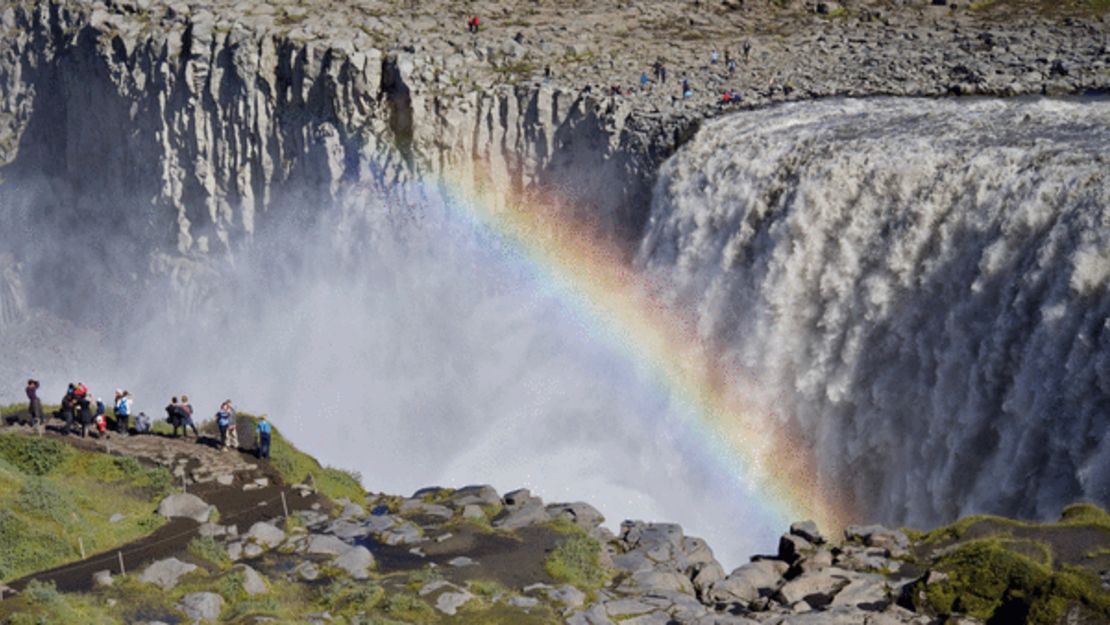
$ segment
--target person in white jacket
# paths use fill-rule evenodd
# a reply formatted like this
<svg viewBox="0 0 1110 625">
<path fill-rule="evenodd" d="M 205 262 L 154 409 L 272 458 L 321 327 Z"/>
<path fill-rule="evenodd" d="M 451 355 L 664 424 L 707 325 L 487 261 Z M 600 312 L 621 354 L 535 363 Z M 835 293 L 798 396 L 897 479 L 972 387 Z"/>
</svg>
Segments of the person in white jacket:
<svg viewBox="0 0 1110 625">
<path fill-rule="evenodd" d="M 129 421 L 132 410 L 132 398 L 130 393 L 126 390 L 116 389 L 115 404 L 114 408 L 117 432 L 121 434 L 128 434 L 129 428 Z"/>
</svg>

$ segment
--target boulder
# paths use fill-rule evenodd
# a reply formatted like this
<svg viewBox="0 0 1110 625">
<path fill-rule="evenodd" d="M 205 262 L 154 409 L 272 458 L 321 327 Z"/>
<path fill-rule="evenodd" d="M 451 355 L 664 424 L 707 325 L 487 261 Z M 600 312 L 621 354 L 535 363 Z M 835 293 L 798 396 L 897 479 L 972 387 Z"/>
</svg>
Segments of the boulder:
<svg viewBox="0 0 1110 625">
<path fill-rule="evenodd" d="M 486 515 L 483 509 L 478 504 L 467 504 L 462 509 L 462 518 L 467 519 L 485 519 Z"/>
<path fill-rule="evenodd" d="M 812 608 L 818 609 L 823 608 L 830 604 L 837 593 L 850 583 L 851 572 L 836 568 L 828 568 L 816 573 L 804 575 L 789 581 L 780 588 L 775 598 L 786 606 L 794 606 L 803 600 Z"/>
<path fill-rule="evenodd" d="M 528 489 L 519 489 L 507 493 L 502 497 L 501 502 L 505 507 L 511 510 L 519 509 L 529 505 L 534 505 L 538 502 L 542 507 L 542 499 L 532 496 Z"/>
<path fill-rule="evenodd" d="M 526 503 L 518 506 L 506 507 L 506 512 L 491 522 L 494 527 L 511 530 L 547 522 L 550 518 L 540 499 L 533 499 Z"/>
<path fill-rule="evenodd" d="M 242 585 L 244 592 L 251 596 L 268 592 L 268 587 L 263 576 L 250 566 L 242 564 L 234 566 L 233 570 L 239 572 L 242 576 Z"/>
<path fill-rule="evenodd" d="M 333 560 L 332 565 L 345 571 L 353 578 L 359 580 L 369 578 L 369 571 L 375 564 L 375 560 L 371 552 L 365 547 L 360 545 L 351 548 L 344 553 Z"/>
<path fill-rule="evenodd" d="M 160 502 L 157 510 L 160 515 L 168 519 L 177 518 L 189 518 L 201 523 L 206 523 L 215 509 L 197 496 L 190 493 L 176 493 L 166 497 Z"/>
<path fill-rule="evenodd" d="M 711 563 L 699 565 L 696 569 L 691 579 L 696 591 L 700 596 L 704 596 L 712 586 L 726 577 L 723 569 L 720 564 L 715 561 Z"/>
<path fill-rule="evenodd" d="M 780 538 L 778 550 L 778 558 L 788 563 L 793 563 L 797 561 L 814 550 L 814 546 L 802 537 L 788 534 Z"/>
<path fill-rule="evenodd" d="M 878 525 L 862 526 L 852 525 L 845 528 L 845 538 L 849 541 L 858 541 L 869 547 L 885 549 L 890 557 L 898 557 L 907 554 L 910 542 L 907 536 L 899 530 L 891 529 Z"/>
<path fill-rule="evenodd" d="M 310 561 L 303 561 L 295 567 L 293 572 L 304 581 L 315 581 L 320 575 L 319 569 L 316 564 Z"/>
<path fill-rule="evenodd" d="M 886 580 L 883 576 L 874 574 L 854 574 L 849 577 L 849 583 L 835 595 L 830 605 L 834 607 L 841 606 L 853 607 L 869 611 L 881 611 L 887 608 L 891 603 L 895 593 L 890 589 Z"/>
<path fill-rule="evenodd" d="M 551 600 L 570 608 L 577 608 L 583 606 L 586 600 L 586 595 L 579 589 L 571 585 L 563 585 L 556 588 L 545 590 L 545 592 Z"/>
<path fill-rule="evenodd" d="M 260 521 L 253 524 L 245 536 L 247 540 L 268 549 L 273 548 L 281 544 L 285 539 L 285 532 L 270 523 Z"/>
<path fill-rule="evenodd" d="M 331 535 L 317 534 L 311 534 L 308 538 L 307 542 L 306 553 L 313 555 L 323 555 L 338 556 L 352 548 L 351 545 L 336 537 Z"/>
<path fill-rule="evenodd" d="M 813 545 L 819 545 L 823 544 L 827 541 L 820 532 L 815 522 L 807 520 L 793 523 L 790 528 L 789 533 L 802 538 Z"/>
<path fill-rule="evenodd" d="M 243 546 L 241 542 L 237 541 L 228 543 L 226 547 L 228 556 L 231 561 L 237 561 L 243 557 Z"/>
<path fill-rule="evenodd" d="M 709 600 L 720 603 L 738 603 L 746 605 L 764 597 L 774 594 L 783 583 L 783 576 L 789 568 L 785 563 L 777 560 L 760 560 L 742 566 L 736 569 L 723 580 L 713 584 L 706 596 Z"/>
<path fill-rule="evenodd" d="M 583 529 L 588 531 L 602 524 L 605 520 L 603 515 L 595 508 L 587 503 L 580 502 L 552 504 L 545 508 L 551 519 L 568 521 Z"/>
<path fill-rule="evenodd" d="M 220 595 L 210 592 L 187 593 L 177 605 L 193 623 L 217 622 L 224 603 L 223 599 Z"/>
<path fill-rule="evenodd" d="M 107 587 L 112 586 L 114 581 L 110 570 L 101 570 L 93 573 L 92 579 L 94 587 Z"/>
<path fill-rule="evenodd" d="M 144 569 L 138 578 L 141 582 L 153 584 L 165 590 L 170 590 L 175 587 L 181 577 L 197 569 L 196 565 L 180 561 L 176 558 L 169 558 L 152 563 Z"/>
<path fill-rule="evenodd" d="M 474 598 L 474 595 L 467 591 L 461 590 L 444 592 L 436 598 L 435 607 L 438 611 L 450 616 L 455 615 L 458 609 Z"/>
<path fill-rule="evenodd" d="M 447 500 L 450 505 L 457 508 L 462 508 L 469 505 L 484 506 L 497 506 L 501 505 L 501 498 L 497 491 L 492 487 L 487 485 L 475 485 L 461 488 L 455 491 Z"/>
<path fill-rule="evenodd" d="M 417 544 L 423 542 L 423 535 L 419 527 L 407 522 L 382 532 L 378 536 L 379 540 L 384 544 L 392 546 Z"/>
<path fill-rule="evenodd" d="M 669 591 L 692 595 L 694 594 L 694 588 L 689 578 L 676 572 L 657 570 L 651 570 L 633 574 L 622 583 L 618 591 L 627 594 L 642 594 L 660 591 Z"/>
</svg>

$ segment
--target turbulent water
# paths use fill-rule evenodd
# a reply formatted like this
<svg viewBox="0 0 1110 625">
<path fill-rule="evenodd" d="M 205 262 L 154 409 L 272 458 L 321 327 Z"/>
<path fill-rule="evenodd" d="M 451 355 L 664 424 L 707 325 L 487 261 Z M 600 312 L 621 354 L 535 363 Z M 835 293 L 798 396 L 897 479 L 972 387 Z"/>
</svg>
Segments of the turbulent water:
<svg viewBox="0 0 1110 625">
<path fill-rule="evenodd" d="M 829 101 L 783 106 L 713 122 L 664 167 L 637 262 L 669 285 L 672 298 L 696 309 L 703 337 L 727 348 L 721 358 L 751 371 L 779 392 L 778 414 L 793 421 L 813 441 L 825 482 L 839 487 L 859 517 L 928 525 L 979 511 L 1052 518 L 1063 505 L 1082 497 L 1110 504 L 1110 105 L 1107 101 L 887 100 Z"/>
<path fill-rule="evenodd" d="M 808 434 L 827 484 L 840 486 L 861 519 L 929 524 L 975 509 L 1045 517 L 1080 495 L 1110 502 L 1110 293 L 1110 201 L 1107 183 L 1110 107 L 1106 102 L 861 100 L 808 103 L 740 114 L 710 124 L 664 167 L 636 262 L 663 293 L 696 311 L 705 340 L 780 398 L 773 412 Z M 270 412 L 281 430 L 327 463 L 360 471 L 369 489 L 402 493 L 425 485 L 489 482 L 504 490 L 526 485 L 549 500 L 587 499 L 616 523 L 626 517 L 677 521 L 712 544 L 725 564 L 739 564 L 749 553 L 771 549 L 785 519 L 718 465 L 663 391 L 572 309 L 561 294 L 496 235 L 477 228 L 433 187 L 383 191 L 355 188 L 331 209 L 270 210 L 254 239 L 239 242 L 229 254 L 181 259 L 173 252 L 172 223 L 141 206 L 81 205 L 71 198 L 42 202 L 52 183 L 9 179 L 0 199 L 0 373 L 7 383 L 0 400 L 15 400 L 27 371 L 42 378 L 47 399 L 58 397 L 70 379 L 83 379 L 101 394 L 121 385 L 136 392 L 138 408 L 158 416 L 171 394 L 189 393 L 202 415 L 228 396 L 243 408 Z"/>
</svg>

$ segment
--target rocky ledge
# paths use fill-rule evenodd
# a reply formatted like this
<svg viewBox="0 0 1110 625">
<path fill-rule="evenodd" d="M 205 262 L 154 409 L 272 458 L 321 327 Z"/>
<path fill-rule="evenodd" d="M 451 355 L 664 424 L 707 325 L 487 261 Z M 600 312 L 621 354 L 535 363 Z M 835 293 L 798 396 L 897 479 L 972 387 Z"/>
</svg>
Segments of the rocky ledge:
<svg viewBox="0 0 1110 625">
<path fill-rule="evenodd" d="M 41 485 L 41 477 L 20 475 L 18 465 L 65 481 L 58 471 L 91 466 L 106 452 L 156 466 L 188 491 L 167 494 L 150 506 L 167 521 L 151 534 L 0 586 L 0 622 L 253 623 L 474 623 L 600 625 L 709 625 L 841 623 L 1103 623 L 1110 619 L 1110 514 L 1088 503 L 1069 506 L 1057 523 L 1037 524 L 986 516 L 969 518 L 929 532 L 851 525 L 834 541 L 812 522 L 793 523 L 774 549 L 729 572 L 717 561 L 710 546 L 674 524 L 625 521 L 614 534 L 597 508 L 583 502 L 548 504 L 524 488 L 503 494 L 488 486 L 422 489 L 407 497 L 363 492 L 349 476 L 345 481 L 281 441 L 273 461 L 255 461 L 246 453 L 215 452 L 199 441 L 156 436 L 117 437 L 95 442 L 49 434 L 41 439 L 22 426 L 5 427 L 0 457 L 10 479 Z M 8 519 L 39 519 L 44 505 L 8 485 L 0 490 Z M 63 453 L 67 445 L 81 450 L 61 464 L 33 461 L 39 447 Z M 311 468 L 301 483 L 286 482 L 297 466 Z M 0 555 L 12 560 L 11 544 Z M 138 464 L 108 463 L 137 470 Z"/>
</svg>

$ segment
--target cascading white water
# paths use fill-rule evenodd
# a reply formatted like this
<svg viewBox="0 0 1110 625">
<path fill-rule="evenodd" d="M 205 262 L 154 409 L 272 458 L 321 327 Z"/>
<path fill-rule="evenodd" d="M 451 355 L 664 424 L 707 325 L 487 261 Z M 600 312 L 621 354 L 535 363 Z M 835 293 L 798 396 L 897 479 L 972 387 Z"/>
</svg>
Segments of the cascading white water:
<svg viewBox="0 0 1110 625">
<path fill-rule="evenodd" d="M 706 339 L 724 348 L 721 353 L 782 393 L 777 414 L 792 417 L 811 435 L 826 476 L 846 478 L 861 518 L 929 523 L 972 509 L 1047 515 L 1079 494 L 1108 500 L 1110 362 L 1110 256 L 1105 148 L 1110 111 L 1106 103 L 879 100 L 799 104 L 743 114 L 711 124 L 664 168 L 637 263 L 676 301 L 696 307 Z M 281 429 L 326 463 L 361 471 L 370 489 L 399 493 L 434 483 L 490 482 L 503 489 L 529 485 L 548 500 L 587 499 L 617 523 L 626 517 L 676 521 L 709 541 L 726 565 L 772 547 L 783 526 L 760 493 L 752 493 L 720 469 L 676 414 L 671 398 L 582 322 L 550 286 L 429 188 L 420 201 L 398 203 L 393 192 L 353 186 L 336 207 L 299 206 L 268 212 L 253 239 L 239 242 L 228 255 L 179 257 L 158 221 L 120 205 L 41 200 L 45 183 L 0 203 L 0 249 L 11 249 L 22 264 L 25 319 L 0 331 L 1 401 L 15 401 L 27 376 L 41 377 L 47 399 L 59 396 L 67 381 L 81 378 L 101 394 L 123 385 L 137 396 L 137 408 L 157 416 L 170 395 L 188 393 L 202 414 L 229 396 L 244 408 L 270 412 Z M 91 236 L 65 215 L 78 210 L 120 217 L 126 227 Z"/>
<path fill-rule="evenodd" d="M 800 103 L 731 116 L 707 125 L 661 172 L 650 219 L 636 260 L 674 300 L 695 308 L 703 337 L 725 347 L 721 357 L 748 370 L 781 393 L 777 414 L 793 419 L 810 437 L 825 479 L 841 486 L 860 518 L 928 525 L 977 511 L 1049 518 L 1078 497 L 1110 504 L 1110 102 L 1103 100 L 963 100 L 877 99 Z"/>
</svg>

